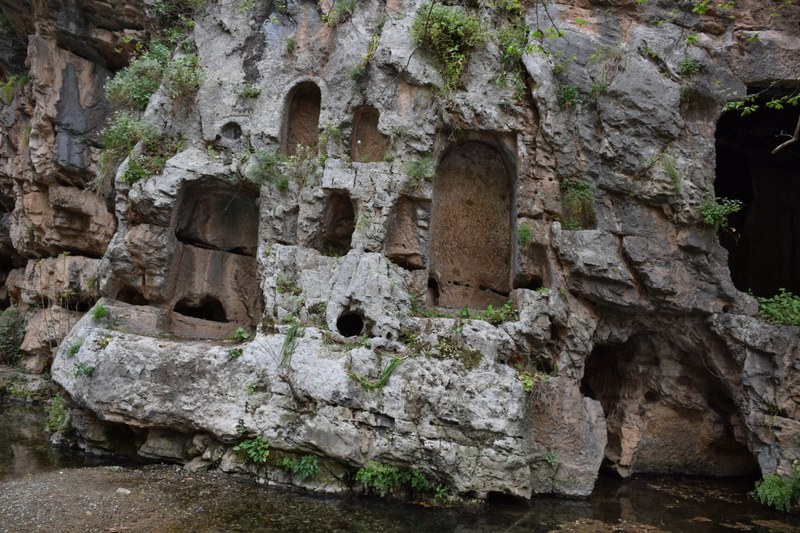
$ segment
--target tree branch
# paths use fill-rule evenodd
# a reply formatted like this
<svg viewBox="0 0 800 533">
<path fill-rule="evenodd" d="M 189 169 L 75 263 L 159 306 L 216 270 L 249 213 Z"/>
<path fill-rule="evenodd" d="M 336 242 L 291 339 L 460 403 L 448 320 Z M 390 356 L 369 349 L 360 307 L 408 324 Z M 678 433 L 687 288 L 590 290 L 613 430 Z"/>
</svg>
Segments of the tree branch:
<svg viewBox="0 0 800 533">
<path fill-rule="evenodd" d="M 797 124 L 792 138 L 784 142 L 775 148 L 771 153 L 774 155 L 786 147 L 796 142 L 800 139 L 800 117 L 799 115 Z"/>
</svg>

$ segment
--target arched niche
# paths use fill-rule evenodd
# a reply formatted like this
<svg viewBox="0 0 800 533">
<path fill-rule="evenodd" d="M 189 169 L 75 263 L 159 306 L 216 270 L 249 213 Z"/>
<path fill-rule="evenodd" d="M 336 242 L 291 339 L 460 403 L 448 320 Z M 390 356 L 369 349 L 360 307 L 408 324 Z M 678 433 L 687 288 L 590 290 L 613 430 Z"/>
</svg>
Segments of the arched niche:
<svg viewBox="0 0 800 533">
<path fill-rule="evenodd" d="M 720 243 L 728 250 L 728 262 L 733 283 L 740 291 L 750 291 L 758 296 L 773 296 L 781 287 L 800 294 L 800 143 L 793 144 L 775 154 L 770 152 L 789 137 L 779 137 L 780 132 L 788 133 L 793 132 L 798 120 L 798 109 L 787 105 L 783 110 L 769 109 L 764 104 L 774 96 L 780 96 L 781 92 L 768 92 L 758 100 L 761 109 L 743 118 L 738 111 L 727 112 L 719 118 L 716 131 L 716 169 L 715 196 L 737 199 L 743 203 L 743 209 L 729 218 L 729 229 L 719 230 Z"/>
<path fill-rule="evenodd" d="M 351 160 L 355 162 L 372 162 L 383 161 L 389 145 L 389 141 L 388 137 L 379 131 L 378 126 L 380 115 L 377 109 L 371 106 L 365 105 L 356 109 L 353 120 L 353 130 L 351 142 Z"/>
<path fill-rule="evenodd" d="M 446 153 L 439 164 L 433 190 L 430 233 L 428 298 L 430 304 L 451 308 L 484 308 L 490 305 L 501 305 L 507 301 L 510 287 L 512 189 L 510 173 L 499 150 L 485 142 L 469 141 L 456 146 Z"/>
<path fill-rule="evenodd" d="M 179 241 L 198 247 L 218 250 L 242 255 L 255 256 L 257 246 L 258 216 L 257 196 L 253 191 L 240 187 L 236 187 L 217 179 L 194 182 L 186 186 L 178 203 L 177 220 L 175 234 Z"/>
<path fill-rule="evenodd" d="M 411 270 L 421 270 L 425 268 L 427 263 L 426 251 L 422 245 L 428 241 L 430 222 L 430 200 L 402 196 L 392 208 L 387 225 L 387 235 L 385 241 L 384 252 L 387 258 L 404 269 Z"/>
<path fill-rule="evenodd" d="M 283 130 L 283 151 L 288 154 L 294 154 L 298 145 L 309 147 L 316 147 L 319 140 L 319 120 L 321 105 L 321 92 L 319 87 L 311 81 L 306 81 L 298 84 L 289 93 L 285 110 Z"/>
</svg>

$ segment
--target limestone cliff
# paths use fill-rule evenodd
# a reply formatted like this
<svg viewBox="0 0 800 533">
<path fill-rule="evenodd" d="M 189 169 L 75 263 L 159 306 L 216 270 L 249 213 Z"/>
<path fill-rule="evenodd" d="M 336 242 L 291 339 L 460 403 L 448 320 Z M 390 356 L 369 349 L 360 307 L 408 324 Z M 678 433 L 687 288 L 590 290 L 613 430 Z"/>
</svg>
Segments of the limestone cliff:
<svg viewBox="0 0 800 533">
<path fill-rule="evenodd" d="M 609 0 L 466 2 L 452 11 L 480 22 L 474 42 L 459 56 L 437 56 L 432 43 L 434 5 L 408 0 L 246 2 L 207 0 L 177 20 L 183 27 L 159 88 L 141 105 L 141 119 L 157 132 L 119 154 L 109 173 L 100 133 L 113 115 L 104 83 L 154 40 L 163 4 L 1 0 L 0 71 L 6 76 L 0 140 L 0 275 L 2 304 L 29 310 L 23 363 L 33 373 L 47 368 L 70 401 L 72 439 L 89 452 L 125 451 L 146 457 L 252 473 L 263 479 L 328 491 L 346 490 L 356 470 L 372 462 L 416 473 L 462 497 L 590 494 L 602 463 L 624 476 L 642 472 L 735 475 L 787 470 L 800 453 L 796 373 L 799 330 L 762 320 L 754 297 L 800 287 L 795 250 L 798 144 L 769 155 L 794 127 L 798 109 L 755 113 L 749 121 L 722 110 L 726 103 L 754 93 L 752 106 L 798 89 L 798 2 L 717 2 Z M 701 214 L 716 186 L 717 194 L 741 199 L 746 208 L 721 229 L 705 223 Z M 266 465 L 248 463 L 233 447 L 260 438 L 274 451 Z M 326 474 L 306 481 L 279 460 L 317 456 Z"/>
</svg>

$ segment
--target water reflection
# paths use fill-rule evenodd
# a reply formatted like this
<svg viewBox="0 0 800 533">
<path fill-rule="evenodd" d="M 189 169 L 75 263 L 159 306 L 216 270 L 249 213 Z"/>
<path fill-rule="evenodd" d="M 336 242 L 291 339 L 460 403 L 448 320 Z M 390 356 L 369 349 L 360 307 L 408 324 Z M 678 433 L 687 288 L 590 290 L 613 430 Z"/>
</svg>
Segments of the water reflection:
<svg viewBox="0 0 800 533">
<path fill-rule="evenodd" d="M 645 525 L 665 531 L 697 532 L 720 531 L 800 531 L 800 521 L 797 517 L 774 513 L 755 503 L 747 494 L 752 487 L 752 480 L 728 480 L 652 477 L 641 477 L 628 482 L 601 477 L 591 498 L 587 500 L 537 498 L 529 502 L 501 500 L 473 508 L 428 508 L 374 499 L 351 497 L 320 497 L 230 481 L 222 483 L 196 476 L 194 482 L 168 485 L 170 505 L 185 511 L 182 517 L 162 524 L 158 533 L 219 532 L 368 532 L 407 533 L 423 531 L 473 533 L 502 531 L 517 532 L 546 532 L 561 528 L 565 531 L 642 531 L 635 526 L 626 529 L 625 523 Z M 97 463 L 77 453 L 66 453 L 50 448 L 43 430 L 44 413 L 27 406 L 0 403 L 0 481 L 22 477 L 38 472 Z"/>
</svg>

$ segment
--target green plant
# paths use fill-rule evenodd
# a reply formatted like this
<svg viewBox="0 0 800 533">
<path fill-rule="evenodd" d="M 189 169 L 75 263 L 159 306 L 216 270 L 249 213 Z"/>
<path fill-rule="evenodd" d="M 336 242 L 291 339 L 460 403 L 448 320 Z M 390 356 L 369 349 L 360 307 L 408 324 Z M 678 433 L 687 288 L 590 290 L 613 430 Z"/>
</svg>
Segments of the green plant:
<svg viewBox="0 0 800 533">
<path fill-rule="evenodd" d="M 80 377 L 90 377 L 94 371 L 94 367 L 90 365 L 83 363 L 75 363 L 73 369 L 73 376 L 77 378 Z"/>
<path fill-rule="evenodd" d="M 160 42 L 152 42 L 147 50 L 132 59 L 127 67 L 119 71 L 113 78 L 106 82 L 105 89 L 107 95 L 112 104 L 118 107 L 140 110 L 145 109 L 152 95 L 159 88 L 164 71 L 170 58 L 171 52 L 169 48 Z"/>
<path fill-rule="evenodd" d="M 252 85 L 245 85 L 236 91 L 237 96 L 244 98 L 257 98 L 261 94 L 261 90 L 259 87 Z"/>
<path fill-rule="evenodd" d="M 282 274 L 278 274 L 276 278 L 276 288 L 279 293 L 287 293 L 296 296 L 300 295 L 302 291 L 298 286 L 296 280 L 288 277 Z"/>
<path fill-rule="evenodd" d="M 444 484 L 440 484 L 436 486 L 434 494 L 434 505 L 445 505 L 449 504 L 452 498 L 450 488 Z"/>
<path fill-rule="evenodd" d="M 71 344 L 70 345 L 66 351 L 66 356 L 70 358 L 76 356 L 82 346 L 82 342 L 76 342 Z"/>
<path fill-rule="evenodd" d="M 135 155 L 131 155 L 126 168 L 120 179 L 121 182 L 130 186 L 150 176 L 150 174 L 146 168 L 142 164 L 141 158 Z"/>
<path fill-rule="evenodd" d="M 205 78 L 205 74 L 200 65 L 199 58 L 194 54 L 188 54 L 170 61 L 167 66 L 164 74 L 163 83 L 170 96 L 174 99 L 187 99 L 193 96 L 197 91 Z"/>
<path fill-rule="evenodd" d="M 780 511 L 787 512 L 793 507 L 800 503 L 800 467 L 796 459 L 792 464 L 790 475 L 781 475 L 777 473 L 767 474 L 763 479 L 756 482 L 754 491 L 750 492 L 751 496 L 761 503 L 774 508 Z"/>
<path fill-rule="evenodd" d="M 67 427 L 67 414 L 64 397 L 59 394 L 57 394 L 48 402 L 46 411 L 47 413 L 46 426 L 48 430 L 54 433 L 65 430 Z"/>
<path fill-rule="evenodd" d="M 681 76 L 691 76 L 699 72 L 701 67 L 701 63 L 697 60 L 693 58 L 687 56 L 682 59 L 678 66 L 678 71 Z"/>
<path fill-rule="evenodd" d="M 281 358 L 279 366 L 288 366 L 290 363 L 292 354 L 296 348 L 298 341 L 298 337 L 302 335 L 302 330 L 298 324 L 294 323 L 289 328 L 285 336 L 281 349 Z"/>
<path fill-rule="evenodd" d="M 557 93 L 557 100 L 560 106 L 567 109 L 574 107 L 580 103 L 582 99 L 581 97 L 579 88 L 574 85 L 566 83 L 561 83 Z"/>
<path fill-rule="evenodd" d="M 294 37 L 291 37 L 287 38 L 284 44 L 284 48 L 287 54 L 292 54 L 296 48 L 297 46 L 297 41 Z"/>
<path fill-rule="evenodd" d="M 129 111 L 119 111 L 113 114 L 107 125 L 100 133 L 100 141 L 105 149 L 124 155 L 130 152 L 139 141 L 143 141 L 147 143 L 155 143 L 160 135 L 157 128 L 151 123 Z"/>
<path fill-rule="evenodd" d="M 99 321 L 109 316 L 109 310 L 103 305 L 97 302 L 91 310 L 90 313 L 91 318 L 95 321 Z"/>
<path fill-rule="evenodd" d="M 328 12 L 322 14 L 322 20 L 329 26 L 334 26 L 343 21 L 352 14 L 355 7 L 355 0 L 332 0 L 332 6 Z"/>
<path fill-rule="evenodd" d="M 242 356 L 243 354 L 243 349 L 239 348 L 231 348 L 227 350 L 227 359 L 228 361 L 232 361 Z"/>
<path fill-rule="evenodd" d="M 407 175 L 418 181 L 426 180 L 427 181 L 433 179 L 435 176 L 435 172 L 433 158 L 430 156 L 426 156 L 408 163 L 405 168 Z"/>
<path fill-rule="evenodd" d="M 348 72 L 348 77 L 353 81 L 357 83 L 365 79 L 367 75 L 367 67 L 360 63 L 353 66 Z"/>
<path fill-rule="evenodd" d="M 250 177 L 252 181 L 258 184 L 262 184 L 268 182 L 276 183 L 282 176 L 284 178 L 283 167 L 287 162 L 287 158 L 282 154 L 265 150 L 258 150 L 254 155 L 254 162 L 250 169 Z"/>
<path fill-rule="evenodd" d="M 257 382 L 252 382 L 248 384 L 247 384 L 245 388 L 245 391 L 247 395 L 251 395 L 255 394 L 258 390 L 259 386 Z"/>
<path fill-rule="evenodd" d="M 315 478 L 319 472 L 319 466 L 317 457 L 312 455 L 307 455 L 298 460 L 287 457 L 282 459 L 280 465 L 288 471 L 304 480 Z"/>
<path fill-rule="evenodd" d="M 374 462 L 368 462 L 366 466 L 359 469 L 356 473 L 355 480 L 368 490 L 376 493 L 382 497 L 399 488 L 403 480 L 403 474 L 401 470 L 396 467 L 384 465 L 380 465 Z"/>
<path fill-rule="evenodd" d="M 506 304 L 496 309 L 490 304 L 485 310 L 476 314 L 473 318 L 484 320 L 493 325 L 498 325 L 504 322 L 512 321 L 517 319 L 517 312 L 512 301 L 508 301 Z"/>
<path fill-rule="evenodd" d="M 532 242 L 533 236 L 533 232 L 531 227 L 527 223 L 523 222 L 524 223 L 519 224 L 517 232 L 518 241 L 520 249 L 525 249 Z"/>
<path fill-rule="evenodd" d="M 459 87 L 468 63 L 471 50 L 483 40 L 480 22 L 476 16 L 468 15 L 464 7 L 425 2 L 420 7 L 412 24 L 411 33 L 416 43 L 431 52 L 444 81 L 444 90 L 449 92 Z"/>
<path fill-rule="evenodd" d="M 595 192 L 592 183 L 586 180 L 572 179 L 566 179 L 562 181 L 560 186 L 562 194 L 562 206 L 565 217 L 564 225 L 565 229 L 580 229 L 583 222 L 591 218 L 592 214 L 592 204 L 595 198 Z M 573 227 L 567 226 L 574 223 Z"/>
<path fill-rule="evenodd" d="M 724 229 L 728 228 L 728 217 L 733 214 L 739 211 L 743 206 L 742 201 L 722 197 L 714 198 L 710 193 L 705 201 L 700 205 L 699 210 L 703 223 Z"/>
<path fill-rule="evenodd" d="M 536 371 L 532 374 L 526 370 L 517 376 L 523 385 L 524 391 L 527 393 L 531 393 L 537 385 L 546 383 L 550 380 L 550 375 L 542 372 Z"/>
<path fill-rule="evenodd" d="M 248 461 L 255 464 L 265 464 L 270 453 L 268 442 L 260 435 L 254 438 L 244 440 L 234 447 L 233 450 L 244 454 Z"/>
<path fill-rule="evenodd" d="M 241 327 L 237 327 L 235 331 L 229 336 L 229 340 L 236 342 L 244 342 L 250 339 L 251 335 L 248 331 Z"/>
<path fill-rule="evenodd" d="M 680 175 L 677 170 L 676 165 L 677 161 L 675 157 L 668 153 L 664 153 L 662 160 L 664 169 L 667 175 L 671 180 L 673 185 L 673 189 L 676 195 L 680 195 L 682 191 L 681 180 Z"/>
<path fill-rule="evenodd" d="M 425 474 L 417 470 L 411 472 L 406 476 L 410 485 L 414 491 L 419 492 L 424 492 L 428 490 L 430 486 L 430 484 Z"/>
<path fill-rule="evenodd" d="M 20 348 L 24 338 L 27 321 L 26 315 L 20 312 L 18 308 L 14 307 L 9 307 L 0 314 L 0 363 L 11 364 L 16 364 L 22 355 Z"/>
<path fill-rule="evenodd" d="M 3 100 L 6 105 L 11 104 L 17 91 L 22 88 L 29 78 L 28 75 L 23 74 L 21 75 L 8 75 L 4 81 L 0 83 L 0 95 L 2 95 Z"/>
<path fill-rule="evenodd" d="M 759 305 L 758 315 L 772 322 L 780 324 L 800 326 L 800 296 L 797 296 L 786 290 L 781 288 L 776 295 L 769 297 L 755 297 Z"/>
<path fill-rule="evenodd" d="M 602 80 L 597 80 L 593 82 L 593 83 L 589 91 L 588 98 L 589 102 L 593 105 L 597 105 L 599 97 L 604 94 L 608 91 L 609 85 L 606 81 Z"/>
<path fill-rule="evenodd" d="M 374 382 L 369 381 L 355 373 L 350 374 L 351 378 L 357 381 L 365 391 L 368 391 L 382 388 L 387 384 L 389 379 L 398 366 L 402 363 L 403 359 L 396 357 L 392 357 L 388 364 L 382 371 L 378 381 Z"/>
</svg>

